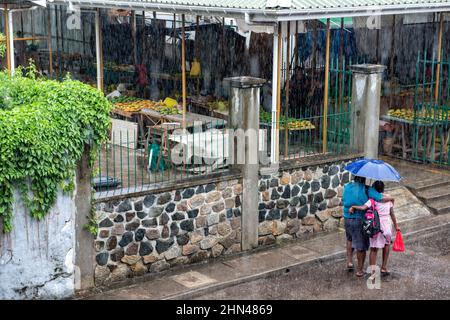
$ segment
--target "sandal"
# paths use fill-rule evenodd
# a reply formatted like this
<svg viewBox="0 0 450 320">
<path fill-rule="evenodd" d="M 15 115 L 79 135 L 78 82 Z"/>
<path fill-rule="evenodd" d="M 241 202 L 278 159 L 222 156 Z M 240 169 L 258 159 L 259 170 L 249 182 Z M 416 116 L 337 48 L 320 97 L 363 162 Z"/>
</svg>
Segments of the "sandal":
<svg viewBox="0 0 450 320">
<path fill-rule="evenodd" d="M 387 276 L 391 274 L 390 273 L 389 271 L 385 269 L 381 269 L 380 273 L 382 277 L 383 276 Z"/>
<path fill-rule="evenodd" d="M 347 264 L 347 271 L 349 272 L 353 272 L 354 270 L 354 265 L 352 264 Z"/>
<path fill-rule="evenodd" d="M 365 273 L 362 271 L 357 271 L 359 272 L 355 273 L 356 277 L 360 278 L 365 276 Z"/>
</svg>

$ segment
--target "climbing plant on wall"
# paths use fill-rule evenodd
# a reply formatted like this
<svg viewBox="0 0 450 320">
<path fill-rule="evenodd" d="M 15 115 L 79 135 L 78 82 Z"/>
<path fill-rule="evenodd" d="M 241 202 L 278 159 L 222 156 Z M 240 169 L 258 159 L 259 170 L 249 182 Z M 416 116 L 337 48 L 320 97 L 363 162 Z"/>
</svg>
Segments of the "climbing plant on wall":
<svg viewBox="0 0 450 320">
<path fill-rule="evenodd" d="M 109 114 L 110 104 L 101 92 L 80 82 L 68 79 L 61 82 L 36 78 L 35 74 L 28 72 L 27 76 L 21 76 L 23 70 L 19 70 L 12 78 L 5 72 L 0 72 L 0 217 L 3 221 L 3 232 L 12 231 L 12 207 L 14 190 L 18 190 L 32 217 L 39 219 L 43 218 L 53 205 L 60 189 L 67 191 L 73 189 L 74 173 L 77 162 L 81 157 L 86 145 L 90 146 L 92 155 L 106 137 L 110 121 Z"/>
</svg>

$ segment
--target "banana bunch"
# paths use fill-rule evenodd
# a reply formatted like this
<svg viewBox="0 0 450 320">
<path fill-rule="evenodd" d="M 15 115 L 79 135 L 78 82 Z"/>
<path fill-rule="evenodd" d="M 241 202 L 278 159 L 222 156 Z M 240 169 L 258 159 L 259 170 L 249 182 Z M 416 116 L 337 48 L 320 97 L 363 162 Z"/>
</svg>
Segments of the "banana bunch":
<svg viewBox="0 0 450 320">
<path fill-rule="evenodd" d="M 450 121 L 450 111 L 439 110 L 435 110 L 429 109 L 425 112 L 422 112 L 422 117 L 428 119 L 443 121 Z"/>
<path fill-rule="evenodd" d="M 442 110 L 423 109 L 415 112 L 417 113 L 414 116 L 414 111 L 409 109 L 391 109 L 388 111 L 388 115 L 394 117 L 410 121 L 414 121 L 414 118 L 418 119 L 421 121 L 428 121 L 432 120 L 445 121 L 450 121 L 450 112 Z"/>
<path fill-rule="evenodd" d="M 302 130 L 313 129 L 316 127 L 308 120 L 304 120 L 293 118 L 288 118 L 287 122 L 288 124 L 288 129 L 291 130 Z M 280 126 L 283 130 L 285 127 L 286 120 L 282 117 L 280 120 Z"/>
<path fill-rule="evenodd" d="M 414 114 L 413 110 L 407 109 L 391 109 L 387 111 L 389 116 L 398 118 L 411 121 L 414 120 Z"/>
<path fill-rule="evenodd" d="M 292 121 L 288 123 L 288 128 L 291 130 L 301 130 L 314 129 L 315 127 L 310 121 L 306 120 L 295 120 L 297 121 Z"/>
<path fill-rule="evenodd" d="M 306 120 L 302 120 L 292 119 L 292 118 L 288 120 L 288 129 L 291 130 L 305 130 L 314 129 L 315 127 L 310 121 Z M 281 122 L 281 129 L 284 129 L 284 122 Z"/>
<path fill-rule="evenodd" d="M 162 103 L 149 100 L 136 100 L 138 101 L 120 102 L 114 104 L 115 108 L 119 109 L 126 112 L 138 112 L 143 109 L 150 109 L 158 111 L 158 110 L 162 105 Z"/>
</svg>

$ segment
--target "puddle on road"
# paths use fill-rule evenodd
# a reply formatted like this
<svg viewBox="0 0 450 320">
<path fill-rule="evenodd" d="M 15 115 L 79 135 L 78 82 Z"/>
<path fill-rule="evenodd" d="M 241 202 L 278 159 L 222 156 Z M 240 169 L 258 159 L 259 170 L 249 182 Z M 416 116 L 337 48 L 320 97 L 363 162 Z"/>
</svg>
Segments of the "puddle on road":
<svg viewBox="0 0 450 320">
<path fill-rule="evenodd" d="M 187 273 L 179 275 L 173 276 L 172 279 L 173 280 L 178 283 L 188 288 L 194 288 L 206 285 L 212 283 L 217 282 L 217 280 L 207 276 L 195 271 L 192 271 Z"/>
</svg>

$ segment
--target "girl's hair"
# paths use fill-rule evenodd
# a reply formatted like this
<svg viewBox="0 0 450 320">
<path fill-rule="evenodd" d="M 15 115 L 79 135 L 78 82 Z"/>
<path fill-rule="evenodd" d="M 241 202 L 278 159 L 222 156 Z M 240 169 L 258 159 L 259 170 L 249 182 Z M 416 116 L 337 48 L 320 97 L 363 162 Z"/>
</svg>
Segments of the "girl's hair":
<svg viewBox="0 0 450 320">
<path fill-rule="evenodd" d="M 373 187 L 377 192 L 382 193 L 384 192 L 385 185 L 384 184 L 382 181 L 376 181 L 373 183 Z"/>
</svg>

